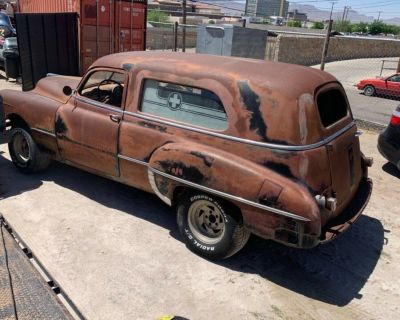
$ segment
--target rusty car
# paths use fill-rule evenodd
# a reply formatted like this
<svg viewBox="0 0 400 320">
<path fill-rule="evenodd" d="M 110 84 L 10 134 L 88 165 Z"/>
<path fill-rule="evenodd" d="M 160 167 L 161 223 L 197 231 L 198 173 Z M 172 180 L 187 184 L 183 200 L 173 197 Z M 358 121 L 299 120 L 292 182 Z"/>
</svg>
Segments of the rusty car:
<svg viewBox="0 0 400 320">
<path fill-rule="evenodd" d="M 130 52 L 110 55 L 97 60 L 82 78 L 53 75 L 41 79 L 34 90 L 26 92 L 1 90 L 7 124 L 10 155 L 15 166 L 24 173 L 32 173 L 45 169 L 53 159 L 157 195 L 166 204 L 176 209 L 178 228 L 188 248 L 198 254 L 211 259 L 227 258 L 240 250 L 252 234 L 298 248 L 311 248 L 335 238 L 351 226 L 367 205 L 372 189 L 372 183 L 368 176 L 368 167 L 372 165 L 372 159 L 365 157 L 360 150 L 359 135 L 344 89 L 337 79 L 325 72 L 302 66 L 248 59 L 184 53 L 144 52 Z"/>
</svg>

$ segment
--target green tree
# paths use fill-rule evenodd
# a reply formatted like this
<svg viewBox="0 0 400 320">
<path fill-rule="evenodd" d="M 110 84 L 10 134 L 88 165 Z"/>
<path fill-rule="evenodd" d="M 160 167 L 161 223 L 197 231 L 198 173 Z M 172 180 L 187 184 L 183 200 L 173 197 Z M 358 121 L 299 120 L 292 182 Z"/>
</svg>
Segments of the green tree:
<svg viewBox="0 0 400 320">
<path fill-rule="evenodd" d="M 350 31 L 354 32 L 363 33 L 367 33 L 368 31 L 368 23 L 362 22 L 354 24 L 351 27 L 352 30 Z"/>
<path fill-rule="evenodd" d="M 350 22 L 351 21 L 338 21 L 340 20 L 333 22 L 333 30 L 341 32 L 352 32 L 352 26 Z"/>
<path fill-rule="evenodd" d="M 323 22 L 320 22 L 316 21 L 318 22 L 313 22 L 312 27 L 310 28 L 315 29 L 324 29 L 324 25 Z"/>
<path fill-rule="evenodd" d="M 287 22 L 287 26 L 292 27 L 302 27 L 302 25 L 300 21 L 292 20 L 294 21 L 289 21 Z"/>
<path fill-rule="evenodd" d="M 378 21 L 376 20 L 370 24 L 369 27 L 369 33 L 373 35 L 378 35 L 376 34 L 384 33 L 385 31 L 385 25 L 382 21 Z"/>
<path fill-rule="evenodd" d="M 158 9 L 150 9 L 152 10 L 148 10 L 147 16 L 147 20 L 150 22 L 158 22 L 165 23 L 169 21 L 169 16 L 164 12 L 162 12 Z"/>
</svg>

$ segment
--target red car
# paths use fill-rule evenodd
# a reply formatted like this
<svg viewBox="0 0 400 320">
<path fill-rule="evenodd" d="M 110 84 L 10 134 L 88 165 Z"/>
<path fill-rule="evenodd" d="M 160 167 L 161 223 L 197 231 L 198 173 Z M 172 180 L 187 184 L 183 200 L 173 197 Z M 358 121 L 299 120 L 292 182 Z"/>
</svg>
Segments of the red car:
<svg viewBox="0 0 400 320">
<path fill-rule="evenodd" d="M 357 85 L 358 89 L 363 91 L 366 96 L 372 96 L 376 94 L 384 94 L 394 96 L 400 96 L 400 74 L 396 74 L 386 78 L 380 77 L 369 79 L 365 79 L 360 81 Z"/>
</svg>

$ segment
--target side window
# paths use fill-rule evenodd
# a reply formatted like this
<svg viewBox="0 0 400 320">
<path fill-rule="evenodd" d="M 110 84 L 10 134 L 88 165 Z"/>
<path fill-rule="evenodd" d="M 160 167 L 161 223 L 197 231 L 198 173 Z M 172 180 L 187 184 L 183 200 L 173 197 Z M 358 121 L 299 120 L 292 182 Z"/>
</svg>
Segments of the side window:
<svg viewBox="0 0 400 320">
<path fill-rule="evenodd" d="M 198 88 L 156 81 L 147 79 L 144 83 L 142 95 L 141 107 L 141 111 L 145 113 L 185 123 L 215 130 L 223 131 L 228 128 L 228 121 L 226 113 L 221 101 L 215 94 L 207 90 Z"/>
<path fill-rule="evenodd" d="M 400 76 L 396 75 L 391 77 L 387 80 L 389 81 L 394 82 L 400 82 Z"/>
<path fill-rule="evenodd" d="M 124 74 L 122 73 L 110 71 L 96 71 L 90 75 L 86 82 L 80 89 L 79 94 L 87 98 L 103 103 L 116 107 L 121 107 L 122 100 L 124 89 Z"/>
</svg>

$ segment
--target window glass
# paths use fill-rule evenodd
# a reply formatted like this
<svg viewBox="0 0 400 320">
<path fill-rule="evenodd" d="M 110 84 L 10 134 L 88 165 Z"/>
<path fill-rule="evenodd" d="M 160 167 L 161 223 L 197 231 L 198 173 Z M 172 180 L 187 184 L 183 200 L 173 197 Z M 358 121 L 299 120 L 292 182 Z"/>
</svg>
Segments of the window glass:
<svg viewBox="0 0 400 320">
<path fill-rule="evenodd" d="M 400 76 L 396 76 L 398 75 L 394 76 L 393 76 L 388 79 L 388 81 L 396 82 L 400 82 Z"/>
<path fill-rule="evenodd" d="M 161 82 L 154 80 L 145 80 L 143 90 L 141 105 L 141 111 L 153 115 L 189 124 L 222 131 L 228 129 L 228 121 L 226 113 L 221 101 L 215 94 L 207 90 L 175 84 Z"/>
<path fill-rule="evenodd" d="M 324 126 L 327 127 L 337 122 L 341 119 L 347 116 L 348 112 L 348 108 L 346 100 L 343 94 L 340 90 L 336 89 L 331 89 L 333 90 L 325 91 L 318 95 L 317 100 L 318 108 L 321 120 Z"/>
<path fill-rule="evenodd" d="M 90 75 L 83 87 L 81 88 L 79 93 L 83 96 L 90 99 L 117 107 L 121 107 L 122 100 L 124 88 L 124 74 L 116 72 L 110 71 L 96 71 Z"/>
</svg>

